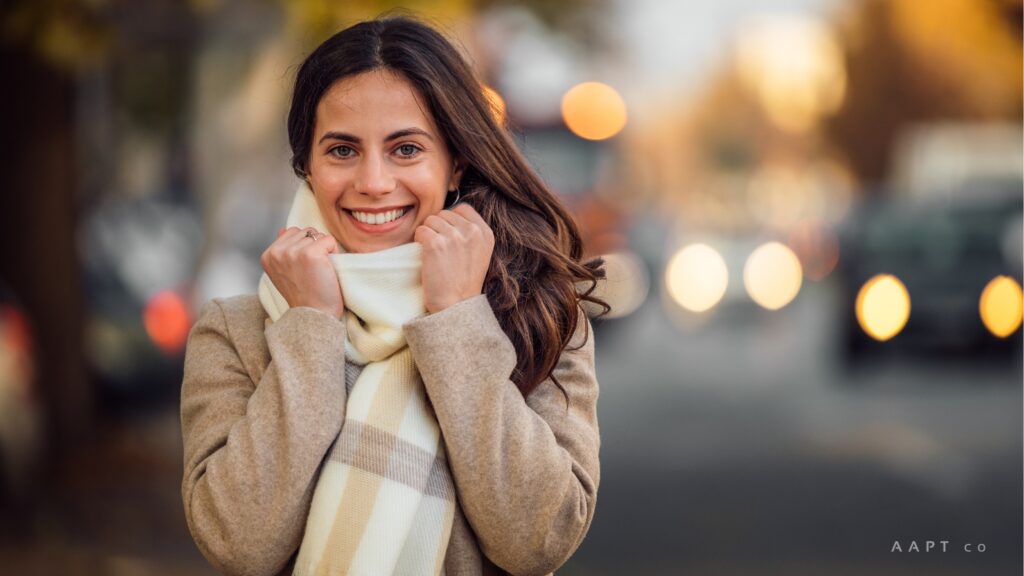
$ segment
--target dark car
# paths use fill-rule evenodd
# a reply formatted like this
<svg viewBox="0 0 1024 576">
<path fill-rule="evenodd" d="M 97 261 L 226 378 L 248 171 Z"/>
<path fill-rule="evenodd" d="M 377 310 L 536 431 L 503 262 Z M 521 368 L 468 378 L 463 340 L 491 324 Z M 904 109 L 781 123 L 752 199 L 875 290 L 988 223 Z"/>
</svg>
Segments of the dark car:
<svg viewBox="0 0 1024 576">
<path fill-rule="evenodd" d="M 851 368 L 862 364 L 865 360 L 897 357 L 1011 360 L 1021 348 L 1021 328 L 1006 338 L 998 338 L 986 328 L 979 313 L 980 297 L 987 284 L 999 275 L 1009 276 L 1021 284 L 1020 228 L 1024 198 L 1019 184 L 994 190 L 946 194 L 925 200 L 891 199 L 879 194 L 856 209 L 840 231 L 840 260 L 837 272 L 841 293 L 841 354 Z M 910 315 L 903 329 L 888 341 L 880 342 L 868 335 L 857 320 L 856 307 L 858 293 L 867 281 L 879 274 L 893 274 L 905 285 L 910 297 Z"/>
</svg>

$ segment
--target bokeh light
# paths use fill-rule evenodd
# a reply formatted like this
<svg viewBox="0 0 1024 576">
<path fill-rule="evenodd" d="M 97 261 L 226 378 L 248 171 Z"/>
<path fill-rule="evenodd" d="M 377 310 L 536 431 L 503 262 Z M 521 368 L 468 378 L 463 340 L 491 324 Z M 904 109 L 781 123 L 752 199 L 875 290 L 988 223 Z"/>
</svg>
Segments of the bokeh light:
<svg viewBox="0 0 1024 576">
<path fill-rule="evenodd" d="M 903 283 L 891 274 L 879 274 L 867 281 L 858 293 L 855 306 L 856 316 L 861 328 L 870 336 L 879 341 L 886 341 L 898 334 L 904 327 L 910 315 L 910 296 Z"/>
<path fill-rule="evenodd" d="M 666 269 L 666 286 L 673 299 L 682 307 L 695 312 L 703 312 L 715 306 L 722 299 L 728 284 L 728 272 L 724 259 L 716 250 L 705 244 L 700 243 L 687 246 L 678 251 L 670 260 Z"/>
<path fill-rule="evenodd" d="M 28 398 L 32 393 L 31 387 L 35 378 L 35 371 L 33 335 L 28 317 L 21 309 L 9 304 L 0 304 L 0 387 L 7 387 L 7 391 L 0 390 L 0 398 L 4 397 L 4 392 L 12 392 L 22 398 Z"/>
<path fill-rule="evenodd" d="M 147 301 L 143 311 L 143 319 L 146 332 L 157 347 L 167 354 L 175 354 L 184 347 L 191 324 L 190 316 L 187 306 L 181 297 L 173 291 L 165 290 L 156 294 Z"/>
<path fill-rule="evenodd" d="M 1000 275 L 991 280 L 984 289 L 979 300 L 979 310 L 982 321 L 986 327 L 991 333 L 1000 338 L 1005 338 L 1013 334 L 1020 327 L 1022 320 L 1022 308 L 1024 304 L 1021 286 L 1012 277 Z"/>
<path fill-rule="evenodd" d="M 740 37 L 737 53 L 738 68 L 742 78 L 758 98 L 769 118 L 781 128 L 797 132 L 805 132 L 813 128 L 823 116 L 839 109 L 845 97 L 847 79 L 842 50 L 834 32 L 819 20 L 803 17 L 780 16 L 764 18 L 753 22 Z"/>
<path fill-rule="evenodd" d="M 795 253 L 788 247 L 778 242 L 769 242 L 755 249 L 748 258 L 744 267 L 744 285 L 751 298 L 759 305 L 770 310 L 780 309 L 793 300 L 800 290 L 803 274 L 801 265 Z"/>
<path fill-rule="evenodd" d="M 621 131 L 626 124 L 627 112 L 623 99 L 613 87 L 597 82 L 585 82 L 573 87 L 563 96 L 561 107 L 563 118 L 567 127 L 576 135 L 589 140 L 602 140 L 612 137 Z"/>
</svg>

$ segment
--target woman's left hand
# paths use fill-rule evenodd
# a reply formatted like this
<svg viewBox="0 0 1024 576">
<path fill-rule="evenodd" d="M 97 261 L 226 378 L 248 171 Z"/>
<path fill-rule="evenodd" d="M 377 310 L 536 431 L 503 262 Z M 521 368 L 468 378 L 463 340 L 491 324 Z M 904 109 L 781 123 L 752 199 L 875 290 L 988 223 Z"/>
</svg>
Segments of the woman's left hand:
<svg viewBox="0 0 1024 576">
<path fill-rule="evenodd" d="M 484 220 L 470 205 L 464 203 L 427 217 L 414 233 L 414 240 L 422 245 L 422 279 L 425 307 L 429 313 L 436 313 L 454 304 L 480 294 L 489 266 L 494 244 L 493 232 Z"/>
</svg>

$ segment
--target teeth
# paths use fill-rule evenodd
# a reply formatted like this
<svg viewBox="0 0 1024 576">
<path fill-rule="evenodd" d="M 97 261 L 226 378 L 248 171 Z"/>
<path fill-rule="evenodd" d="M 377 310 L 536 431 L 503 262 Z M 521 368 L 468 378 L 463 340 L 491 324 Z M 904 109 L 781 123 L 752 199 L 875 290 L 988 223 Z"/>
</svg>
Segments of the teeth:
<svg viewBox="0 0 1024 576">
<path fill-rule="evenodd" d="M 381 213 L 372 213 L 353 211 L 350 212 L 358 221 L 369 224 L 374 224 L 378 225 L 390 222 L 400 217 L 408 210 L 404 208 L 402 209 L 397 209 Z"/>
</svg>

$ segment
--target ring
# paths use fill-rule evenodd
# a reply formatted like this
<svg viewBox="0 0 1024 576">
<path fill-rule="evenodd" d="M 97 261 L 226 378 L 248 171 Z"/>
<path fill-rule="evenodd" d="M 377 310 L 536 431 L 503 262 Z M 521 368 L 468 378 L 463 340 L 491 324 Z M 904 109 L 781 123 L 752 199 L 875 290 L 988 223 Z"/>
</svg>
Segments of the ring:
<svg viewBox="0 0 1024 576">
<path fill-rule="evenodd" d="M 305 237 L 314 239 L 315 242 L 318 238 L 318 236 L 316 232 L 312 230 L 307 230 L 305 236 Z"/>
</svg>

